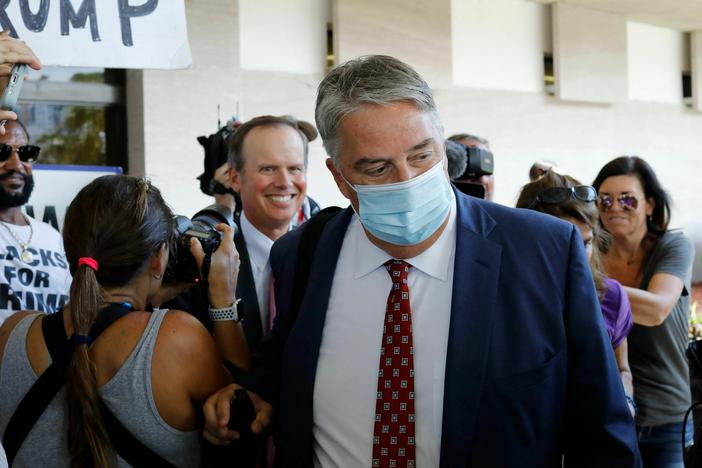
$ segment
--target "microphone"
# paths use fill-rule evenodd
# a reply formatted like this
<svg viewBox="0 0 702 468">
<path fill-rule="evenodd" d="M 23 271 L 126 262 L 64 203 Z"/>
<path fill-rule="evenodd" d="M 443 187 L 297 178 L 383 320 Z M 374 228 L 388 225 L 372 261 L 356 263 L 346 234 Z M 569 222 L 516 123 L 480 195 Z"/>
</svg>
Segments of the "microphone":
<svg viewBox="0 0 702 468">
<path fill-rule="evenodd" d="M 451 179 L 456 179 L 461 177 L 464 173 L 467 167 L 468 162 L 467 159 L 467 152 L 464 146 L 450 140 L 445 141 L 447 160 L 448 158 L 448 172 Z"/>
</svg>

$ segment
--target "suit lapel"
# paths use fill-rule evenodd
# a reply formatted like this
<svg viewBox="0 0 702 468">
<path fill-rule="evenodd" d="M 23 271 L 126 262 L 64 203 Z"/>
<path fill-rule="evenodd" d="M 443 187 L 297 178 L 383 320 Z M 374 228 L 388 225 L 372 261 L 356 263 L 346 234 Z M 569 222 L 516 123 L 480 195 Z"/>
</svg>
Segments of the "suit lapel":
<svg viewBox="0 0 702 468">
<path fill-rule="evenodd" d="M 453 466 L 468 459 L 483 384 L 500 268 L 501 247 L 486 238 L 495 225 L 495 221 L 474 202 L 457 192 L 457 235 L 450 326 L 446 365 L 441 456 L 441 466 Z M 317 364 L 330 293 L 338 257 L 352 213 L 352 209 L 347 209 L 328 223 L 317 247 L 299 316 L 288 338 L 285 354 L 289 369 L 294 369 L 295 425 L 300 428 L 301 434 L 309 432 L 310 439 L 304 441 L 311 443 L 313 396 Z M 296 448 L 306 453 L 301 458 L 310 460 L 312 447 L 303 442 L 306 449 Z"/>
<path fill-rule="evenodd" d="M 286 450 L 290 466 L 312 466 L 313 436 L 312 438 L 314 385 L 321 342 L 334 273 L 343 241 L 352 213 L 350 208 L 331 219 L 324 228 L 315 252 L 299 314 L 288 336 L 283 354 L 283 380 L 285 388 L 281 398 L 282 405 L 281 418 L 288 422 L 284 425 L 291 428 L 292 436 L 289 446 L 280 446 L 281 452 Z"/>
<path fill-rule="evenodd" d="M 500 266 L 501 247 L 486 238 L 496 223 L 478 204 L 463 194 L 456 192 L 457 204 L 457 222 L 456 245 L 451 313 L 444 388 L 443 419 L 441 450 L 441 466 L 455 466 L 468 460 L 474 432 L 485 375 L 485 370 L 493 321 Z"/>
<path fill-rule="evenodd" d="M 331 219 L 325 227 L 316 249 L 311 267 L 306 290 L 300 309 L 299 314 L 288 340 L 288 348 L 293 349 L 303 349 L 305 370 L 304 380 L 309 381 L 310 390 L 314 383 L 317 361 L 332 283 L 336 266 L 343 241 L 352 213 L 352 209 L 348 209 Z"/>
<path fill-rule="evenodd" d="M 236 297 L 242 299 L 243 305 L 245 312 L 245 318 L 242 324 L 247 341 L 249 349 L 252 350 L 256 348 L 262 336 L 262 327 L 257 294 L 246 243 L 240 228 L 236 232 L 234 239 L 236 247 L 240 257 L 240 268 L 237 282 Z"/>
</svg>

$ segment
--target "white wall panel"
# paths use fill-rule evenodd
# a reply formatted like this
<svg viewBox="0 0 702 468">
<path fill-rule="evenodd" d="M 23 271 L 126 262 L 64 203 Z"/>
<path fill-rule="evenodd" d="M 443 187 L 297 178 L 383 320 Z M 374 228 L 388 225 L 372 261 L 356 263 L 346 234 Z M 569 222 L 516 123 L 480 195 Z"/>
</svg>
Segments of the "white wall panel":
<svg viewBox="0 0 702 468">
<path fill-rule="evenodd" d="M 695 31 L 690 34 L 691 67 L 692 89 L 693 108 L 698 111 L 702 111 L 702 31 Z"/>
<path fill-rule="evenodd" d="M 554 63 L 556 96 L 564 100 L 600 103 L 616 102 L 627 98 L 627 73 L 626 22 L 624 17 L 563 3 L 553 4 Z"/>
<path fill-rule="evenodd" d="M 290 72 L 295 73 L 319 73 L 325 70 L 327 50 L 327 23 L 331 21 L 330 0 L 238 0 L 239 8 L 239 43 L 242 69 L 246 70 Z"/>
<path fill-rule="evenodd" d="M 518 0 L 452 0 L 452 32 L 453 80 L 455 85 L 468 87 L 542 92 L 544 88 L 544 52 L 551 52 L 551 31 L 550 6 Z"/>
<path fill-rule="evenodd" d="M 629 98 L 633 100 L 682 103 L 682 73 L 685 62 L 685 34 L 674 30 L 628 21 L 627 26 Z"/>
<path fill-rule="evenodd" d="M 440 87 L 448 86 L 452 83 L 451 45 L 451 0 L 334 0 L 334 30 L 336 46 L 335 54 L 338 63 L 366 54 L 384 54 L 394 56 L 410 64 L 423 75 L 431 86 Z"/>
</svg>

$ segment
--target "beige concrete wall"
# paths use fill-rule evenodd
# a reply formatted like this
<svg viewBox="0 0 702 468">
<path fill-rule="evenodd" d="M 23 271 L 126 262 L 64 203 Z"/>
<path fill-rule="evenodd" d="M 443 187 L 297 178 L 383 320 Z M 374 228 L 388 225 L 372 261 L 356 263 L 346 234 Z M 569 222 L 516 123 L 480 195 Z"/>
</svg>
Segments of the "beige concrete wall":
<svg viewBox="0 0 702 468">
<path fill-rule="evenodd" d="M 452 35 L 453 84 L 466 87 L 520 91 L 540 92 L 544 91 L 544 52 L 552 52 L 551 21 L 551 7 L 521 0 L 497 0 L 485 1 L 453 0 L 451 9 Z"/>
<path fill-rule="evenodd" d="M 242 69 L 248 70 L 273 71 L 299 73 L 322 73 L 326 67 L 327 41 L 327 23 L 331 22 L 331 0 L 238 0 L 240 21 L 239 36 L 239 45 Z"/>
<path fill-rule="evenodd" d="M 556 83 L 556 96 L 563 100 L 606 103 L 616 102 L 627 98 L 627 69 L 626 22 L 625 17 L 563 3 L 553 4 L 554 67 Z"/>
<path fill-rule="evenodd" d="M 217 105 L 221 105 L 221 115 L 224 120 L 235 113 L 241 86 L 237 41 L 238 20 L 236 0 L 186 0 L 188 32 L 193 58 L 193 67 L 187 70 L 149 70 L 130 72 L 127 89 L 130 153 L 130 172 L 135 175 L 146 175 L 162 190 L 165 198 L 177 212 L 190 215 L 212 200 L 200 192 L 198 182 L 195 177 L 203 171 L 203 150 L 196 140 L 197 136 L 214 132 L 217 128 Z"/>
<path fill-rule="evenodd" d="M 417 70 L 434 86 L 450 85 L 452 81 L 451 0 L 332 0 L 336 53 L 336 60 L 340 63 L 359 56 L 369 54 L 385 54 L 394 56 L 414 64 Z"/>
<path fill-rule="evenodd" d="M 691 66 L 692 89 L 693 95 L 693 108 L 698 111 L 702 111 L 702 31 L 695 31 L 690 34 Z"/>
<path fill-rule="evenodd" d="M 629 99 L 634 100 L 664 102 L 679 104 L 683 103 L 682 78 L 682 73 L 686 68 L 689 72 L 689 47 L 686 47 L 686 40 L 689 41 L 684 33 L 656 26 L 632 22 L 627 22 L 628 90 Z"/>
</svg>

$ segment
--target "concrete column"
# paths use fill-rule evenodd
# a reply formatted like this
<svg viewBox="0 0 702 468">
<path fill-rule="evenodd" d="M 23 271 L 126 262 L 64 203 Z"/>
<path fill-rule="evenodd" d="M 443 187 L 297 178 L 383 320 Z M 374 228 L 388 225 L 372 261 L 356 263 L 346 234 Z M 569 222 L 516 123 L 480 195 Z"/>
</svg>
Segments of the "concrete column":
<svg viewBox="0 0 702 468">
<path fill-rule="evenodd" d="M 691 42 L 691 68 L 692 90 L 693 108 L 698 111 L 702 111 L 702 31 L 695 31 L 690 34 Z"/>
<path fill-rule="evenodd" d="M 341 63 L 361 55 L 374 54 L 384 54 L 394 56 L 413 66 L 428 82 L 431 87 L 446 87 L 452 84 L 451 0 L 358 0 L 352 1 L 334 0 L 333 7 L 336 62 Z"/>
<path fill-rule="evenodd" d="M 562 3 L 553 4 L 553 29 L 555 85 L 556 96 L 560 99 L 598 103 L 609 103 L 626 100 L 628 96 L 627 87 L 627 49 L 626 44 L 627 34 L 625 17 Z"/>
</svg>

